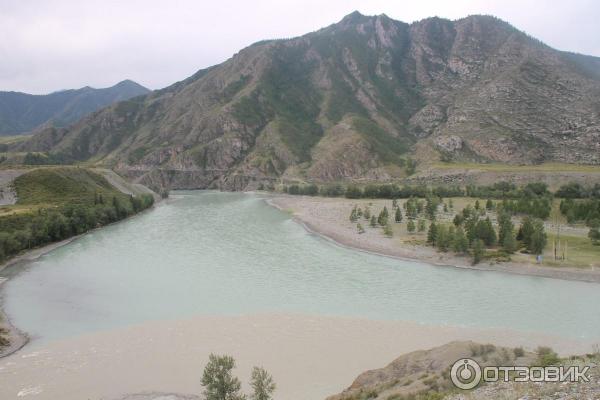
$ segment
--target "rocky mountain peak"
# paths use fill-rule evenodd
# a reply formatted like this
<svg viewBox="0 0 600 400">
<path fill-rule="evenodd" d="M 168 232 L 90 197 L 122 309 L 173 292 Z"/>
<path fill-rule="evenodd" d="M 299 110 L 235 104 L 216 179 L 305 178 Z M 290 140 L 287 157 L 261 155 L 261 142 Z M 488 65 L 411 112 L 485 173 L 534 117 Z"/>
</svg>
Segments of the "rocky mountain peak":
<svg viewBox="0 0 600 400">
<path fill-rule="evenodd" d="M 219 187 L 233 189 L 252 188 L 261 182 L 288 181 L 348 181 L 393 180 L 405 177 L 409 158 L 423 165 L 440 160 L 463 162 L 493 162 L 529 164 L 547 161 L 600 164 L 600 63 L 597 58 L 554 51 L 495 17 L 476 15 L 453 21 L 435 17 L 408 24 L 383 16 L 366 16 L 354 11 L 336 24 L 298 38 L 261 42 L 244 49 L 224 63 L 202 71 L 163 90 L 116 104 L 64 130 L 44 130 L 27 142 L 19 145 L 19 151 L 45 151 L 64 161 L 97 160 L 115 165 L 124 173 L 147 184 L 191 188 Z"/>
</svg>

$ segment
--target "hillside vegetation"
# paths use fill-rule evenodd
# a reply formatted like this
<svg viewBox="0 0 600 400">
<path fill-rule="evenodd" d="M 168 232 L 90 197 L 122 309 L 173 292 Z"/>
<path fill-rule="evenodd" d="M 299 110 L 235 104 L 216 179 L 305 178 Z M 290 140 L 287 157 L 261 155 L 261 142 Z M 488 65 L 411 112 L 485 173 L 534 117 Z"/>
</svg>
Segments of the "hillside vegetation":
<svg viewBox="0 0 600 400">
<path fill-rule="evenodd" d="M 110 106 L 67 128 L 46 128 L 26 142 L 13 144 L 9 150 L 23 154 L 27 163 L 59 163 L 92 162 L 116 168 L 121 173 L 153 187 L 251 189 L 260 185 L 283 181 L 328 182 L 398 181 L 441 162 L 447 165 L 599 165 L 600 159 L 600 59 L 557 51 L 532 38 L 507 23 L 491 16 L 473 16 L 453 21 L 433 17 L 409 24 L 381 16 L 365 16 L 355 12 L 333 25 L 294 39 L 263 41 L 247 47 L 222 64 L 198 72 L 191 77 L 159 91 Z"/>
<path fill-rule="evenodd" d="M 126 100 L 130 98 L 148 93 L 148 89 L 132 81 L 123 81 L 111 87 L 100 89 L 96 89 L 89 87 L 73 90 L 64 90 L 45 95 L 34 95 L 16 92 L 0 92 L 0 135 L 13 135 L 31 131 L 40 126 L 49 123 L 56 126 L 65 126 L 78 120 L 90 113 L 117 101 Z"/>
<path fill-rule="evenodd" d="M 135 196 L 124 194 L 111 185 L 104 177 L 88 169 L 73 167 L 58 167 L 34 169 L 16 178 L 13 184 L 18 199 L 15 205 L 0 207 L 0 261 L 3 261 L 25 250 L 68 238 L 85 232 L 91 229 L 117 221 L 152 206 L 154 199 L 151 194 L 142 194 Z"/>
</svg>

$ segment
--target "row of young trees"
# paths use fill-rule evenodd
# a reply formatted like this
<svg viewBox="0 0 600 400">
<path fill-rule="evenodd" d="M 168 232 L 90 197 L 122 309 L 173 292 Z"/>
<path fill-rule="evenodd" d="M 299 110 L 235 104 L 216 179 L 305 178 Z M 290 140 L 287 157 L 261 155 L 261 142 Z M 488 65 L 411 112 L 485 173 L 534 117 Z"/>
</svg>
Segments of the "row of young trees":
<svg viewBox="0 0 600 400">
<path fill-rule="evenodd" d="M 425 186 L 414 187 L 410 186 L 399 187 L 393 184 L 368 185 L 363 188 L 351 185 L 345 188 L 340 185 L 317 186 L 313 184 L 309 185 L 294 185 L 282 187 L 284 192 L 295 195 L 303 195 L 335 197 L 343 196 L 351 199 L 372 198 L 393 199 L 426 199 L 429 205 L 432 199 L 437 199 L 438 205 L 442 203 L 441 199 L 445 197 L 449 198 L 466 196 L 480 198 L 487 198 L 488 206 L 495 199 L 501 199 L 499 206 L 506 212 L 513 214 L 530 215 L 536 218 L 547 219 L 551 213 L 552 205 L 552 195 L 545 184 L 541 183 L 529 184 L 519 189 L 513 184 L 501 182 L 490 186 L 469 186 L 464 190 L 457 186 L 429 188 Z M 416 200 L 411 200 L 410 206 L 419 207 L 420 203 Z M 412 214 L 414 210 L 409 210 Z"/>
<path fill-rule="evenodd" d="M 204 391 L 205 400 L 244 400 L 249 398 L 241 392 L 241 382 L 232 372 L 235 367 L 235 360 L 230 356 L 225 355 L 221 356 L 210 354 L 209 361 L 205 367 L 201 380 Z M 251 375 L 250 384 L 252 388 L 252 394 L 248 397 L 252 400 L 272 400 L 276 385 L 271 375 L 264 368 L 254 366 L 252 370 Z"/>
<path fill-rule="evenodd" d="M 109 199 L 104 199 L 101 195 L 95 194 L 93 204 L 79 204 L 40 209 L 34 213 L 23 213 L 3 216 L 0 220 L 0 260 L 4 260 L 22 251 L 47 244 L 53 242 L 60 241 L 85 232 L 91 229 L 120 220 L 145 209 L 153 205 L 154 199 L 152 195 L 146 194 L 139 196 L 131 196 L 127 198 L 114 196 Z"/>
<path fill-rule="evenodd" d="M 533 254 L 541 254 L 546 246 L 547 238 L 542 220 L 528 216 L 524 218 L 517 232 L 509 212 L 504 209 L 502 203 L 497 204 L 488 199 L 485 205 L 485 210 L 477 200 L 474 207 L 469 205 L 456 215 L 451 226 L 436 222 L 436 215 L 442 203 L 445 211 L 454 207 L 450 200 L 447 205 L 440 198 L 430 197 L 425 201 L 413 198 L 406 201 L 402 207 L 394 200 L 392 209 L 395 223 L 401 223 L 403 219 L 403 207 L 407 218 L 407 232 L 413 233 L 418 229 L 419 233 L 425 231 L 426 223 L 423 214 L 431 221 L 427 234 L 427 243 L 443 252 L 451 250 L 461 255 L 472 254 L 474 263 L 480 262 L 485 255 L 487 248 L 494 248 L 506 255 L 513 253 L 522 247 Z M 350 214 L 350 222 L 356 222 L 362 217 L 369 221 L 371 227 L 382 226 L 387 236 L 393 236 L 389 221 L 390 214 L 385 206 L 378 216 L 372 215 L 368 206 L 363 210 L 355 205 Z M 486 212 L 497 208 L 497 232 L 490 217 L 482 218 Z M 357 227 L 359 234 L 364 232 L 363 226 L 358 222 Z M 418 218 L 418 225 L 414 224 Z"/>
<path fill-rule="evenodd" d="M 592 227 L 600 225 L 600 200 L 596 199 L 590 200 L 582 200 L 576 201 L 572 199 L 567 199 L 560 202 L 560 209 L 561 213 L 566 216 L 568 222 L 571 223 L 583 222 Z"/>
<path fill-rule="evenodd" d="M 281 190 L 286 193 L 304 195 L 318 195 L 330 197 L 345 197 L 354 199 L 363 198 L 382 198 L 387 199 L 417 197 L 424 198 L 429 196 L 448 197 L 464 197 L 489 198 L 498 200 L 543 197 L 555 197 L 563 199 L 600 199 L 600 184 L 597 183 L 591 186 L 585 186 L 574 182 L 563 185 L 553 194 L 549 190 L 547 184 L 540 182 L 527 184 L 519 188 L 513 183 L 501 181 L 490 185 L 467 185 L 464 189 L 457 185 L 442 186 L 431 188 L 422 185 L 418 186 L 400 186 L 393 184 L 370 184 L 363 187 L 352 185 L 331 184 L 318 186 L 314 184 L 304 185 L 282 185 Z M 260 190 L 273 190 L 271 183 L 267 187 L 261 183 Z"/>
<path fill-rule="evenodd" d="M 569 198 L 560 202 L 560 212 L 565 216 L 569 224 L 580 223 L 585 223 L 590 228 L 588 236 L 594 245 L 600 245 L 600 199 L 573 200 L 573 198 Z"/>
<path fill-rule="evenodd" d="M 318 186 L 314 184 L 304 185 L 295 185 L 284 186 L 280 189 L 285 193 L 296 195 L 310 195 L 314 196 L 318 195 L 326 197 L 344 197 L 352 199 L 369 198 L 397 199 L 402 198 L 416 197 L 425 198 L 430 196 L 445 197 L 460 197 L 465 196 L 465 192 L 458 186 L 429 188 L 425 186 L 406 186 L 400 187 L 394 184 L 373 184 L 367 185 L 363 188 L 355 185 L 350 185 L 345 187 L 340 184 L 335 184 Z"/>
<path fill-rule="evenodd" d="M 584 186 L 578 183 L 570 183 L 560 187 L 555 193 L 556 197 L 567 199 L 600 199 L 600 183 L 597 183 L 592 186 Z"/>
</svg>

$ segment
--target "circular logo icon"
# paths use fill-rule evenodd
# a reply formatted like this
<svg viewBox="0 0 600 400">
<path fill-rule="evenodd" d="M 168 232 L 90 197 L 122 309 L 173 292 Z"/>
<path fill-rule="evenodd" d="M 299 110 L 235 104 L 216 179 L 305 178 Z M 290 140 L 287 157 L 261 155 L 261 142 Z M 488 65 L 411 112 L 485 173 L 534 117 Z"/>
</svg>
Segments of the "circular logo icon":
<svg viewBox="0 0 600 400">
<path fill-rule="evenodd" d="M 475 388 L 480 382 L 482 375 L 482 371 L 480 366 L 474 359 L 464 358 L 456 361 L 451 368 L 450 375 L 452 382 L 457 388 L 467 390 Z"/>
</svg>

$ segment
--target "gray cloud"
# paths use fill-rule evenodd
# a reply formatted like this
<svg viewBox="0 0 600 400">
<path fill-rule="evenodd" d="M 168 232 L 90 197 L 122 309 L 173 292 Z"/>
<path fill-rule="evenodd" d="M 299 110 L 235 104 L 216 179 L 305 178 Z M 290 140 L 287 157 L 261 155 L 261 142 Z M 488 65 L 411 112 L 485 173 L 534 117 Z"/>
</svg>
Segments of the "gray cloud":
<svg viewBox="0 0 600 400">
<path fill-rule="evenodd" d="M 413 2 L 382 0 L 359 1 L 355 0 L 254 1 L 152 0 L 103 1 L 59 0 L 42 1 L 28 0 L 0 0 L 0 90 L 12 90 L 39 93 L 84 86 L 105 87 L 127 78 L 132 79 L 151 88 L 160 88 L 189 76 L 197 70 L 223 61 L 245 46 L 262 39 L 292 37 L 329 25 L 356 9 L 367 15 L 384 13 L 395 19 L 410 22 L 431 16 L 455 19 L 472 14 L 492 14 L 501 18 L 552 46 L 559 49 L 600 56 L 600 4 L 592 0 L 573 0 L 569 2 L 552 2 L 537 0 L 425 1 Z"/>
</svg>

